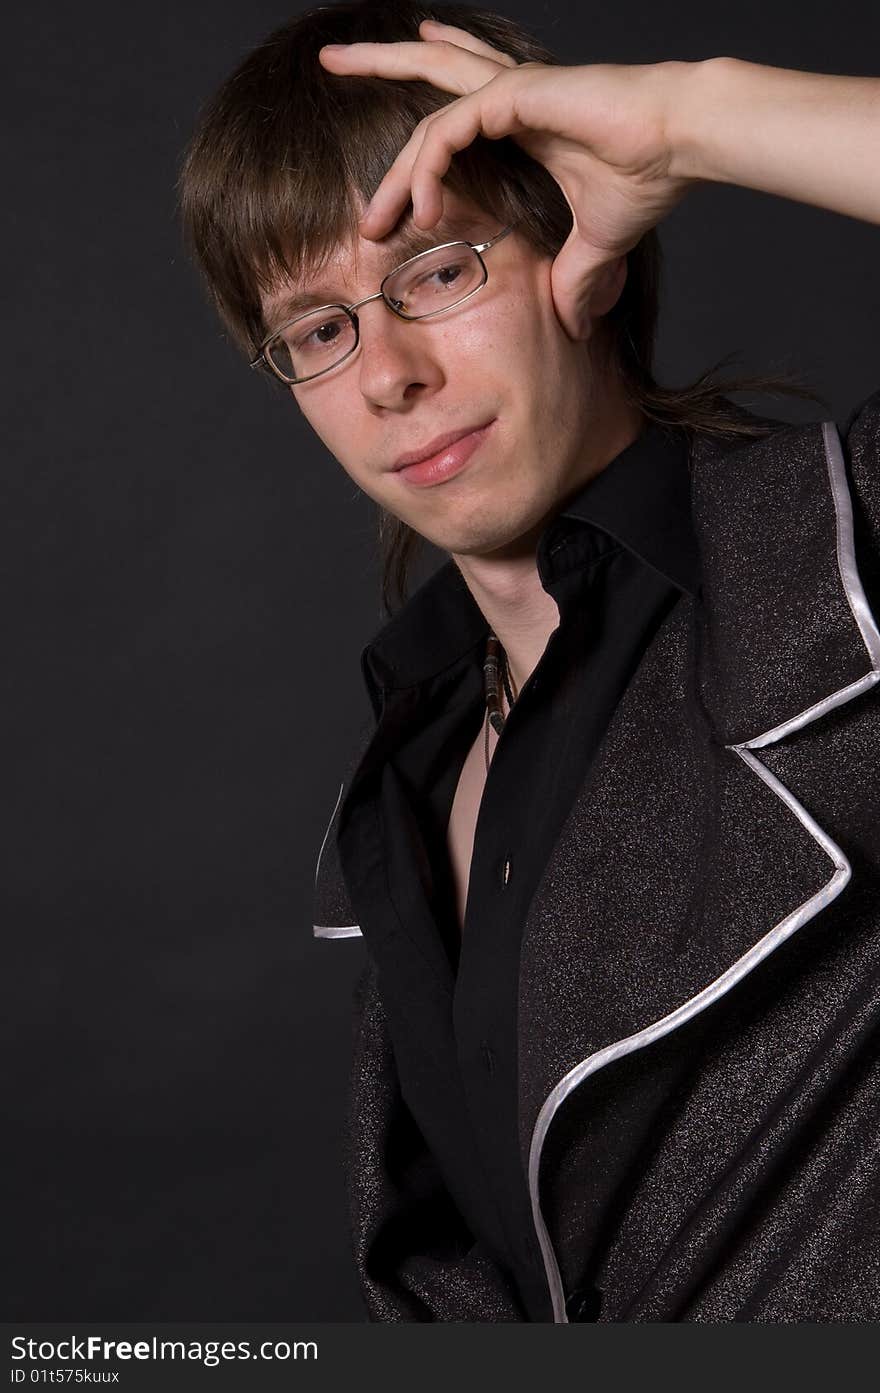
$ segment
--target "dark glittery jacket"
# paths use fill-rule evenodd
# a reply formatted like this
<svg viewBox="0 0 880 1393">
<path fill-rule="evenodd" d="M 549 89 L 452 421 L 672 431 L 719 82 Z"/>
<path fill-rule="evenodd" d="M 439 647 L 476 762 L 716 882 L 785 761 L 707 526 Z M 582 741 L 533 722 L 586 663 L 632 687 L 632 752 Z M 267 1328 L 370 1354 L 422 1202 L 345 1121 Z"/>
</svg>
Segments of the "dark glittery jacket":
<svg viewBox="0 0 880 1393">
<path fill-rule="evenodd" d="M 785 427 L 743 445 L 698 437 L 691 451 L 692 508 L 702 575 L 701 597 L 683 596 L 656 634 L 615 713 L 585 785 L 575 800 L 530 907 L 523 936 L 518 1007 L 520 1142 L 547 1280 L 548 1321 L 595 1319 L 593 1295 L 601 1294 L 600 1321 L 876 1321 L 880 1315 L 880 674 L 880 391 L 839 431 L 832 422 Z M 314 933 L 321 938 L 361 938 L 368 957 L 356 993 L 347 1164 L 352 1240 L 368 1314 L 375 1321 L 509 1321 L 523 1318 L 501 1271 L 465 1233 L 402 1097 L 395 1066 L 393 1012 L 381 995 L 382 959 L 394 944 L 371 940 L 349 898 L 336 843 L 348 788 L 364 770 L 363 749 L 349 765 L 317 862 Z M 589 1300 L 582 1289 L 581 1231 L 607 1140 L 650 1074 L 685 1058 L 689 1067 L 656 1121 L 651 1145 L 595 1248 Z"/>
</svg>

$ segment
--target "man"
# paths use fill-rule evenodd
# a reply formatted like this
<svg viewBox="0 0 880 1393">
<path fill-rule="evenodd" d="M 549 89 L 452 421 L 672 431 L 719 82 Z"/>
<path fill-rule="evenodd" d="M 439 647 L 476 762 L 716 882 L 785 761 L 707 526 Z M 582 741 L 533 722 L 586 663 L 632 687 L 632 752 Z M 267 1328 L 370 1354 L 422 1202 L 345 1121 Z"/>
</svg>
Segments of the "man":
<svg viewBox="0 0 880 1393">
<path fill-rule="evenodd" d="M 386 600 L 417 535 L 445 550 L 449 560 L 394 613 L 361 657 L 376 724 L 349 763 L 316 867 L 316 935 L 363 939 L 368 961 L 358 989 L 347 1159 L 353 1245 L 372 1320 L 854 1320 L 880 1317 L 880 1222 L 876 1093 L 880 955 L 877 680 L 880 676 L 880 393 L 864 404 L 841 437 L 831 421 L 797 428 L 743 412 L 704 379 L 676 394 L 650 374 L 657 291 L 656 225 L 697 180 L 736 182 L 880 223 L 880 81 L 798 73 L 732 61 L 562 68 L 511 22 L 457 5 L 440 24 L 411 3 L 322 7 L 280 29 L 226 82 L 196 132 L 181 179 L 184 222 L 214 300 L 236 339 L 293 399 L 331 453 L 379 507 L 387 535 Z"/>
</svg>

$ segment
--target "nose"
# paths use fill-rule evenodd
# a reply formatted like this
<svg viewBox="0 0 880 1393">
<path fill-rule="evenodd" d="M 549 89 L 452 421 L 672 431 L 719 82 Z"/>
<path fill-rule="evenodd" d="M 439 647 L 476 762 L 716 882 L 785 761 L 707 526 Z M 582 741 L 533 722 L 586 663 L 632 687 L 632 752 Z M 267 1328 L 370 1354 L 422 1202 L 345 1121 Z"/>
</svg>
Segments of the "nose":
<svg viewBox="0 0 880 1393">
<path fill-rule="evenodd" d="M 360 390 L 366 401 L 374 408 L 392 410 L 407 406 L 416 397 L 441 386 L 445 377 L 436 352 L 434 338 L 424 321 L 407 321 L 394 314 L 381 298 L 368 306 L 367 314 L 360 310 L 359 379 Z"/>
</svg>

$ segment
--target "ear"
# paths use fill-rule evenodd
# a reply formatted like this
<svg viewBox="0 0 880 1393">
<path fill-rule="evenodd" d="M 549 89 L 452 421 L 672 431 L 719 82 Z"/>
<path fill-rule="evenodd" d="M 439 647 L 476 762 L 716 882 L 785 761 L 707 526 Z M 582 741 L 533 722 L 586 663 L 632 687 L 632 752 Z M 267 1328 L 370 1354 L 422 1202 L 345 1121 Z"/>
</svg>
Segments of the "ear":
<svg viewBox="0 0 880 1393">
<path fill-rule="evenodd" d="M 628 268 L 626 255 L 622 255 L 604 266 L 597 277 L 590 294 L 589 305 L 590 318 L 598 318 L 610 312 L 618 301 L 626 282 Z"/>
</svg>

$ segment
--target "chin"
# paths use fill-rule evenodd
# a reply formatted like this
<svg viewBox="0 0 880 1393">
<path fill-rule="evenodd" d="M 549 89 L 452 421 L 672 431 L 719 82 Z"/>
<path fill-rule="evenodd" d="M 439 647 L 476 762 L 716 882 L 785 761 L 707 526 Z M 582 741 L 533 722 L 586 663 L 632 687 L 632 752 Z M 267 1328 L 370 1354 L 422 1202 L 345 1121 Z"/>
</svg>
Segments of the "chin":
<svg viewBox="0 0 880 1393">
<path fill-rule="evenodd" d="M 450 553 L 461 556 L 482 556 L 501 555 L 508 550 L 513 554 L 521 550 L 524 537 L 531 530 L 527 527 L 516 527 L 508 517 L 500 521 L 493 528 L 485 518 L 471 529 L 461 530 L 453 537 L 434 543 Z"/>
<path fill-rule="evenodd" d="M 437 499 L 445 504 L 441 515 L 403 518 L 407 525 L 436 547 L 447 553 L 462 556 L 484 556 L 510 549 L 512 555 L 526 548 L 533 532 L 541 526 L 554 499 L 546 496 L 546 479 L 529 481 L 519 478 L 510 488 L 492 487 L 480 480 L 480 486 L 456 497 L 451 493 L 444 497 L 442 488 L 436 489 Z"/>
</svg>

